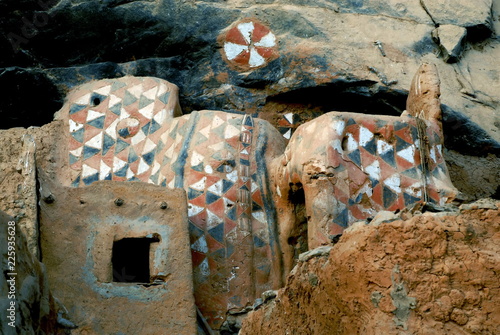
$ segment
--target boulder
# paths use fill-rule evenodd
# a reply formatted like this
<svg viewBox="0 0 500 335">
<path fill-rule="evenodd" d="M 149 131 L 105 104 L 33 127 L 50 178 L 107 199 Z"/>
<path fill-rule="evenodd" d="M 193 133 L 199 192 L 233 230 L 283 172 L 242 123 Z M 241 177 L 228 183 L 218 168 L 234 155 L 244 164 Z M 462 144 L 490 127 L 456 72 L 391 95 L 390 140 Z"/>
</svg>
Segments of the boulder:
<svg viewBox="0 0 500 335">
<path fill-rule="evenodd" d="M 467 30 L 462 27 L 451 25 L 442 25 L 432 31 L 432 35 L 437 44 L 439 44 L 445 62 L 452 63 L 457 62 L 463 50 L 463 46 L 464 40 L 467 34 Z"/>
<path fill-rule="evenodd" d="M 403 333 L 420 334 L 494 334 L 499 332 L 498 272 L 500 268 L 499 245 L 499 201 L 490 200 L 462 207 L 461 212 L 424 213 L 408 219 L 360 226 L 356 230 L 347 229 L 340 241 L 331 248 L 329 256 L 310 258 L 298 264 L 288 277 L 285 287 L 278 291 L 276 298 L 270 300 L 247 317 L 243 322 L 240 334 L 258 334 L 265 328 L 267 334 L 399 334 Z"/>
</svg>

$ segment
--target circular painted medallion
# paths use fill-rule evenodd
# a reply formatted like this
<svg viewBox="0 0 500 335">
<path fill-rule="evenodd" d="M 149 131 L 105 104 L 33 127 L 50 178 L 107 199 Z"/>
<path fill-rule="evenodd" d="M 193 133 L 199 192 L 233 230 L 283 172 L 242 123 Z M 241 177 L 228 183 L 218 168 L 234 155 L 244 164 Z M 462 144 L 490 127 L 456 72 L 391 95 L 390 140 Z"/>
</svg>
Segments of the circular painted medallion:
<svg viewBox="0 0 500 335">
<path fill-rule="evenodd" d="M 276 36 L 270 30 L 267 26 L 255 19 L 244 19 L 234 24 L 224 33 L 219 37 L 219 41 L 223 44 L 223 55 L 225 60 L 239 69 L 244 70 L 259 68 L 265 66 L 271 61 L 278 57 L 277 44 Z"/>
</svg>

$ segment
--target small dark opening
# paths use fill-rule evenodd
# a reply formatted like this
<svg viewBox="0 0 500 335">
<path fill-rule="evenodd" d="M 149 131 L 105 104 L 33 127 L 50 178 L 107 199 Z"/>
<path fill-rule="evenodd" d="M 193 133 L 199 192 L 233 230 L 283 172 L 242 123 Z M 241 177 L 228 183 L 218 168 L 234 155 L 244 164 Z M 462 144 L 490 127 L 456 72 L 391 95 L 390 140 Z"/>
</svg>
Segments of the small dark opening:
<svg viewBox="0 0 500 335">
<path fill-rule="evenodd" d="M 290 236 L 287 241 L 289 245 L 293 247 L 294 253 L 294 261 L 297 261 L 300 254 L 309 250 L 308 245 L 308 237 L 307 233 L 308 225 L 308 220 L 305 203 L 305 195 L 302 183 L 298 183 L 294 184 L 289 184 L 290 188 L 288 196 L 289 200 L 294 206 L 294 211 L 296 219 L 296 224 L 294 228 L 290 233 Z"/>
<path fill-rule="evenodd" d="M 124 238 L 113 243 L 112 256 L 113 278 L 113 282 L 125 282 L 146 283 L 150 283 L 150 269 L 149 265 L 150 261 L 150 247 L 151 243 L 158 242 L 159 238 Z"/>
<path fill-rule="evenodd" d="M 92 106 L 98 106 L 101 102 L 100 98 L 98 97 L 94 97 L 92 100 Z"/>
</svg>

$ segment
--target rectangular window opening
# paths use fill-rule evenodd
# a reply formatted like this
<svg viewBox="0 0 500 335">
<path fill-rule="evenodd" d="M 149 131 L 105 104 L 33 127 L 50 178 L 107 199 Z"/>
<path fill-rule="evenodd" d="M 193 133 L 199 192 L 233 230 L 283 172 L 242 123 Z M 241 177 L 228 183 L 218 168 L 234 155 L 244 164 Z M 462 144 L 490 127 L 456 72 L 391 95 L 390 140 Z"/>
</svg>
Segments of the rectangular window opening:
<svg viewBox="0 0 500 335">
<path fill-rule="evenodd" d="M 155 236 L 151 238 L 144 237 L 140 238 L 125 238 L 113 242 L 112 256 L 113 282 L 140 283 L 150 283 L 150 251 L 151 243 L 159 242 L 159 237 Z"/>
</svg>

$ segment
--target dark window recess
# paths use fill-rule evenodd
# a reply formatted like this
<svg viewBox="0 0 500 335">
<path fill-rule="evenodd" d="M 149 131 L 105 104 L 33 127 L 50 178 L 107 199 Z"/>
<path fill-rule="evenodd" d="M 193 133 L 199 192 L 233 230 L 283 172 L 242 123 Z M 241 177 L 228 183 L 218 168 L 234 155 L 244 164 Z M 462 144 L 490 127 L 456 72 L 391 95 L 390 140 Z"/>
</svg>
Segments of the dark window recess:
<svg viewBox="0 0 500 335">
<path fill-rule="evenodd" d="M 113 282 L 125 282 L 146 283 L 150 283 L 150 270 L 149 266 L 150 260 L 150 247 L 151 243 L 158 242 L 158 238 L 124 238 L 113 243 L 112 257 L 113 277 Z"/>
</svg>

